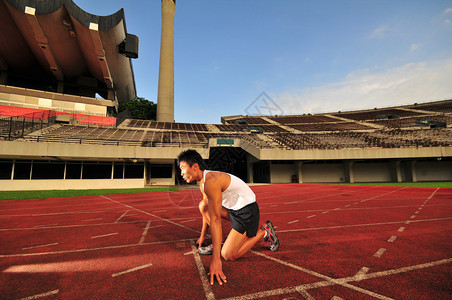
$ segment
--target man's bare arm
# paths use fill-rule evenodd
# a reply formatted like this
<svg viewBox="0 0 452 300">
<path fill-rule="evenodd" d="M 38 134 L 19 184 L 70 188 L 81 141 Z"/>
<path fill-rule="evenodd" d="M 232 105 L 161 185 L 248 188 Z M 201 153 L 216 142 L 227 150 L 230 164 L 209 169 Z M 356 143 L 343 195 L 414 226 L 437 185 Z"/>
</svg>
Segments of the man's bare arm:
<svg viewBox="0 0 452 300">
<path fill-rule="evenodd" d="M 221 254 L 222 230 L 221 220 L 222 202 L 222 197 L 221 186 L 217 176 L 213 174 L 207 174 L 210 176 L 206 177 L 206 181 L 204 185 L 204 191 L 208 199 L 208 209 L 210 217 L 210 224 L 212 237 L 213 251 L 213 255 L 212 260 L 210 266 L 210 281 L 212 285 L 214 282 L 215 277 L 220 285 L 224 282 L 226 282 L 226 277 L 222 271 Z"/>
</svg>

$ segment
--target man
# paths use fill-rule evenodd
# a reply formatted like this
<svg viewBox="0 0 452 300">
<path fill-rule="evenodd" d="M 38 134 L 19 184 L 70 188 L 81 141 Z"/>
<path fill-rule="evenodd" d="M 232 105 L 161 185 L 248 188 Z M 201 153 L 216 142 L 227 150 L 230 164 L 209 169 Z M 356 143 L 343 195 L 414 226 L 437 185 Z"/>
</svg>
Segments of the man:
<svg viewBox="0 0 452 300">
<path fill-rule="evenodd" d="M 187 183 L 195 181 L 199 183 L 201 191 L 204 197 L 199 206 L 203 219 L 203 225 L 200 237 L 197 242 L 201 248 L 209 224 L 211 229 L 213 254 L 210 266 L 210 282 L 213 286 L 215 277 L 220 285 L 226 282 L 226 277 L 222 270 L 222 265 L 220 254 L 226 260 L 234 260 L 242 256 L 247 252 L 259 241 L 264 240 L 270 242 L 271 251 L 277 251 L 280 245 L 271 222 L 269 221 L 259 227 L 259 209 L 253 192 L 244 181 L 233 175 L 221 172 L 207 170 L 206 165 L 199 153 L 194 150 L 188 150 L 181 153 L 178 157 L 178 164 L 181 170 L 181 175 Z M 230 220 L 232 228 L 221 248 L 222 232 L 221 218 Z"/>
</svg>

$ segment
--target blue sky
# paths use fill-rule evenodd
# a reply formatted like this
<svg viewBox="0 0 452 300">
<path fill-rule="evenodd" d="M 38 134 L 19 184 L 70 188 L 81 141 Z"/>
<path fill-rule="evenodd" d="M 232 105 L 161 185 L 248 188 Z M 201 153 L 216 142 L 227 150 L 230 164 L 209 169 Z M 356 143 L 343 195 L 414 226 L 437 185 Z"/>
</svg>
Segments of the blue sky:
<svg viewBox="0 0 452 300">
<path fill-rule="evenodd" d="M 175 121 L 182 122 L 219 124 L 222 116 L 245 114 L 265 113 L 260 107 L 267 103 L 279 114 L 295 114 L 333 112 L 425 102 L 452 98 L 452 0 L 285 0 L 178 0 L 176 4 L 175 27 Z M 133 63 L 138 96 L 157 102 L 161 17 L 161 0 L 155 0 L 73 0 L 76 4 L 89 13 L 107 16 L 124 7 L 128 32 L 139 36 L 139 57 Z"/>
</svg>

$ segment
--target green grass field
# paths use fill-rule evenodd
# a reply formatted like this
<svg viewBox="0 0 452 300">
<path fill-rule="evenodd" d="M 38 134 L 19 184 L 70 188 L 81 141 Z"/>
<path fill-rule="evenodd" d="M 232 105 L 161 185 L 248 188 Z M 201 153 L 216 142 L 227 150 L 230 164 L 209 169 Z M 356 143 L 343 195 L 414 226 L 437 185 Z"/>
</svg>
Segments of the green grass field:
<svg viewBox="0 0 452 300">
<path fill-rule="evenodd" d="M 109 189 L 87 190 L 57 190 L 35 191 L 0 191 L 0 200 L 16 200 L 35 199 L 58 198 L 70 197 L 91 196 L 101 195 L 118 194 L 141 193 L 147 192 L 166 191 L 174 191 L 179 190 L 179 187 L 150 187 L 152 188 L 128 189 Z M 397 186 L 420 187 L 437 187 L 452 188 L 452 182 L 419 182 L 415 183 L 405 182 L 403 183 L 356 183 L 352 185 L 390 186 Z M 347 183 L 330 183 L 333 184 L 349 184 Z M 319 184 L 326 184 L 324 183 L 316 183 Z"/>
<path fill-rule="evenodd" d="M 99 195 L 119 194 L 140 193 L 162 191 L 170 191 L 179 190 L 179 187 L 154 187 L 150 188 L 126 189 L 106 189 L 84 190 L 55 190 L 33 191 L 0 191 L 0 200 L 13 200 L 36 199 L 54 198 L 67 197 L 94 196 Z"/>
<path fill-rule="evenodd" d="M 416 183 L 410 182 L 403 182 L 399 183 L 352 183 L 354 184 L 346 183 L 330 183 L 333 184 L 351 185 L 372 186 L 398 186 L 405 187 L 403 186 L 410 187 L 435 187 L 452 188 L 452 182 L 414 182 Z M 325 184 L 323 183 L 316 183 L 319 184 Z"/>
</svg>

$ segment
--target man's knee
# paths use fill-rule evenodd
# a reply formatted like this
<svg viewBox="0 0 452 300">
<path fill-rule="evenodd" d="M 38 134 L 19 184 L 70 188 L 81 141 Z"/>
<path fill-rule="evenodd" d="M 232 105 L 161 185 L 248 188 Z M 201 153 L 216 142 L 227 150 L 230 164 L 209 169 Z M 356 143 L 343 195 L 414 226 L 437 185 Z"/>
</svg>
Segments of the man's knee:
<svg viewBox="0 0 452 300">
<path fill-rule="evenodd" d="M 204 199 L 205 200 L 201 200 L 198 206 L 201 213 L 201 214 L 205 214 L 208 210 L 208 205 L 206 200 Z"/>
<path fill-rule="evenodd" d="M 236 259 L 233 253 L 228 252 L 230 251 L 225 251 L 223 247 L 221 250 L 221 256 L 227 261 L 234 261 Z"/>
</svg>

